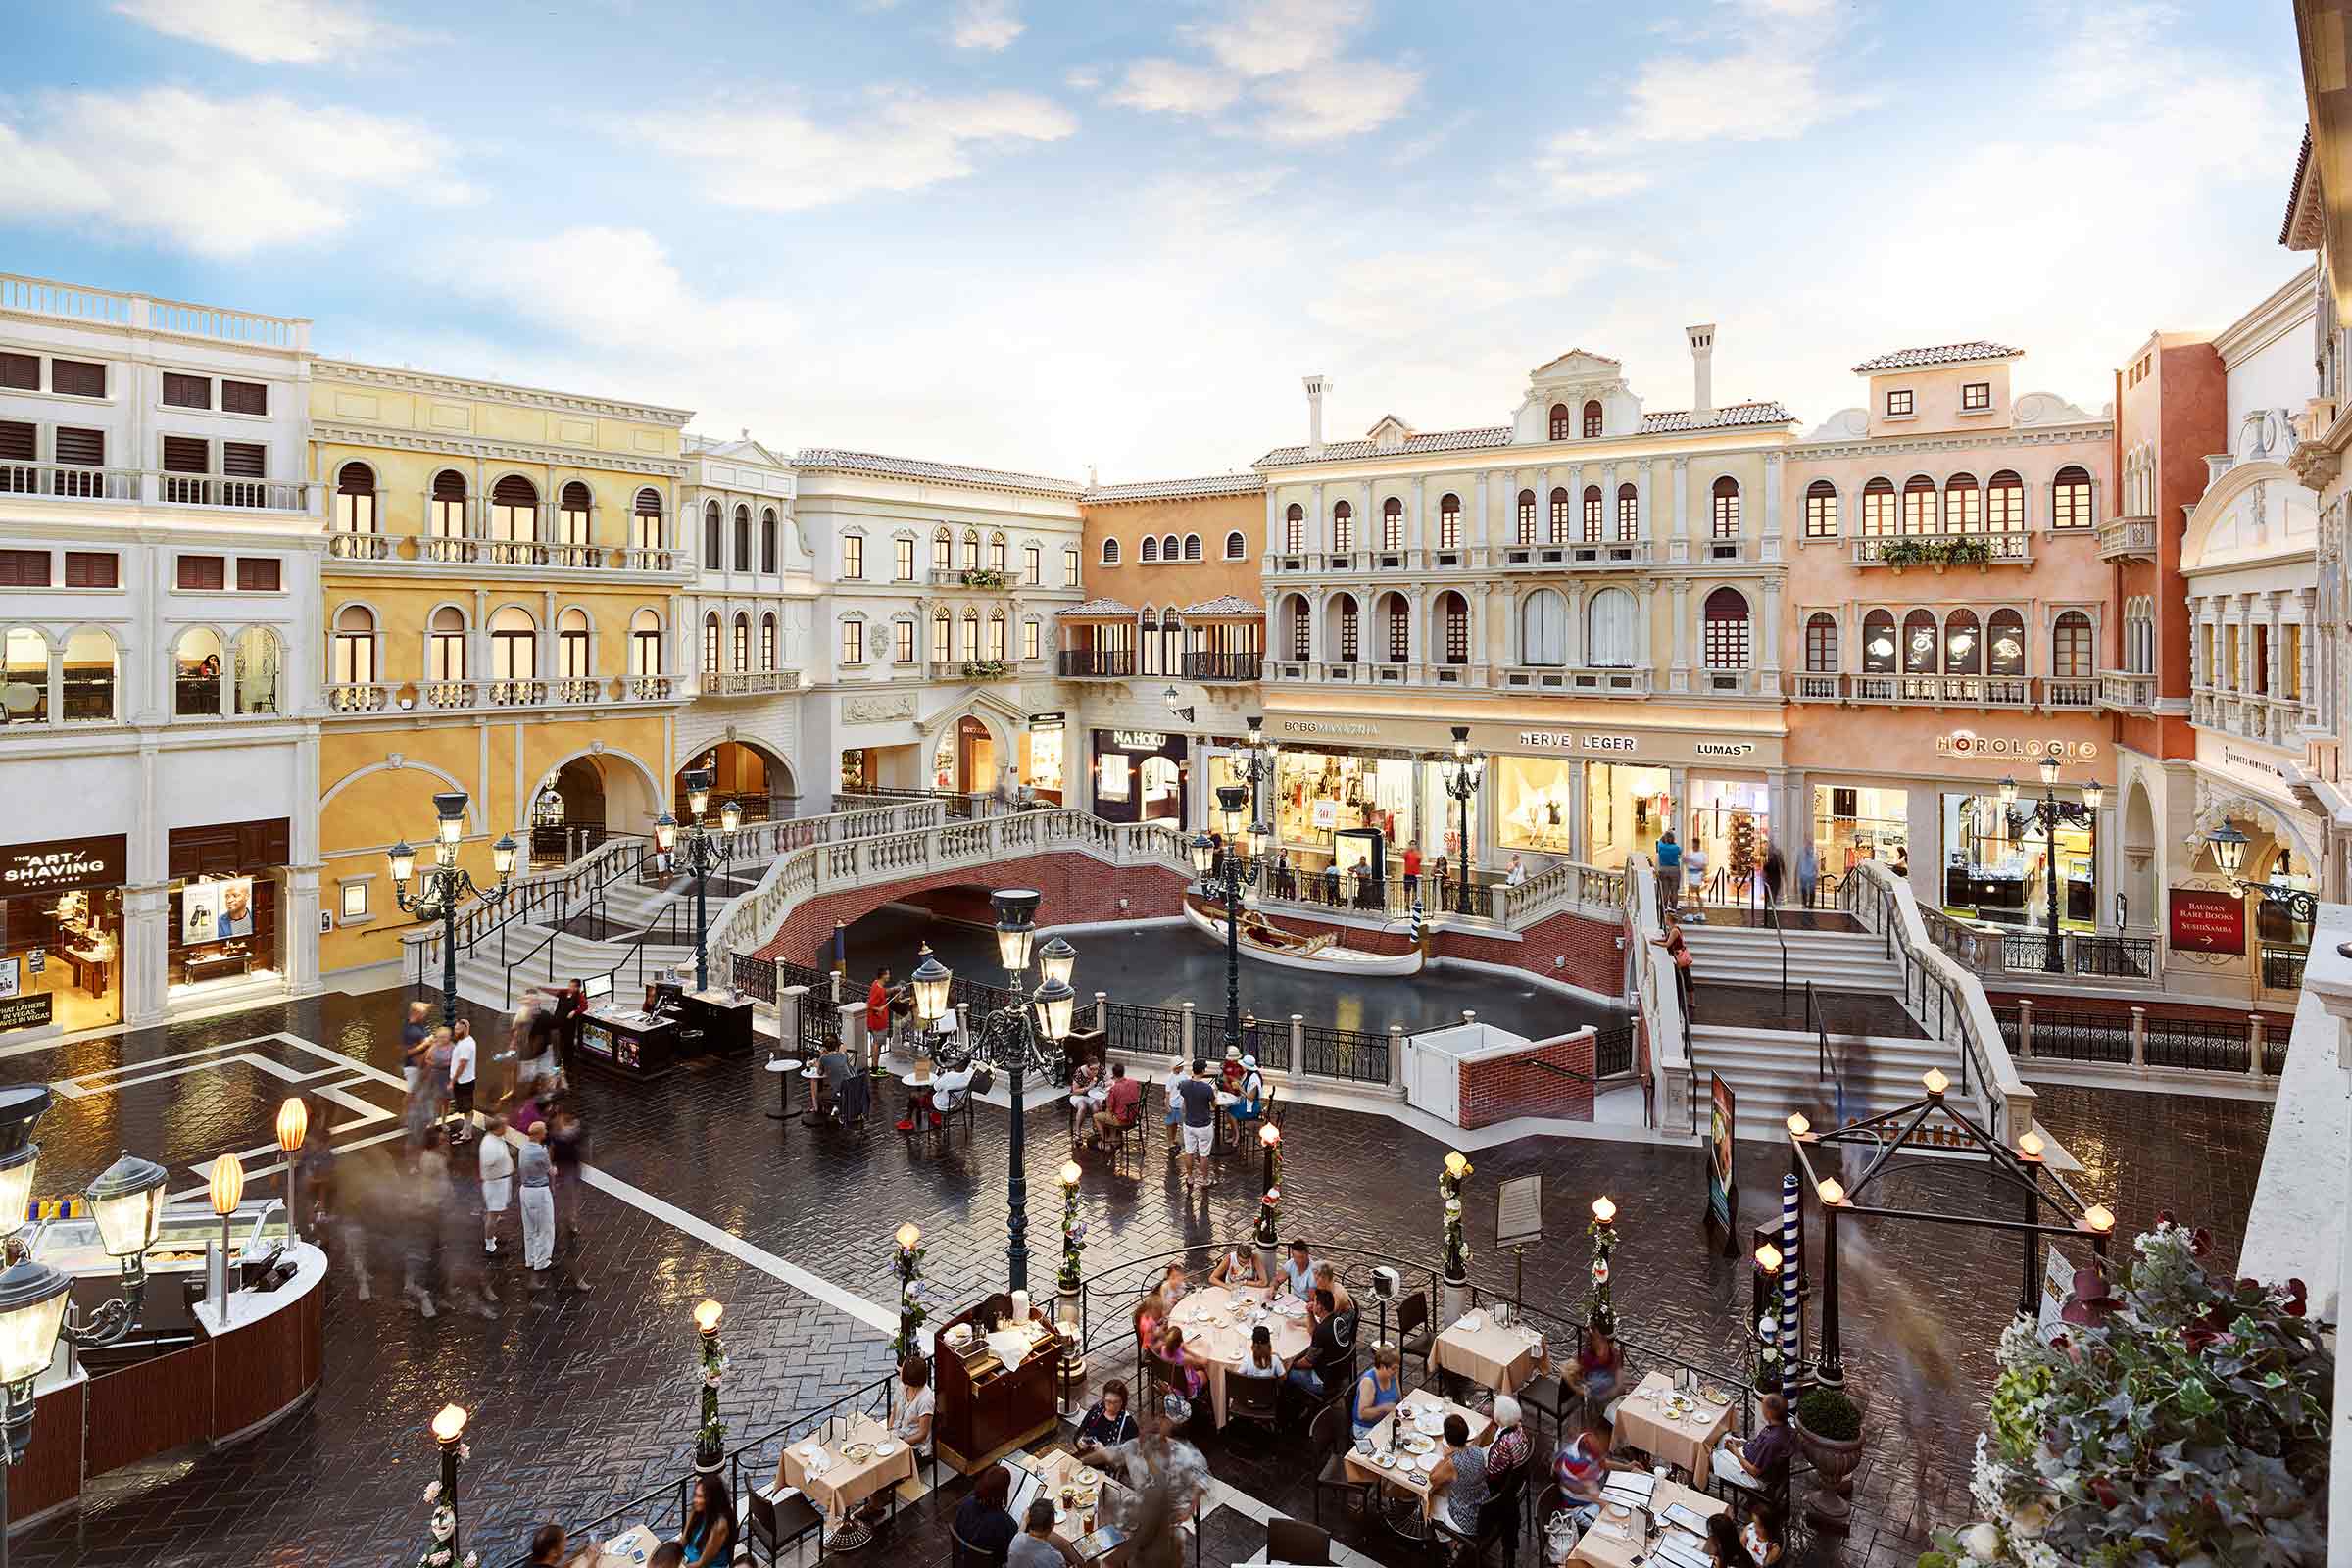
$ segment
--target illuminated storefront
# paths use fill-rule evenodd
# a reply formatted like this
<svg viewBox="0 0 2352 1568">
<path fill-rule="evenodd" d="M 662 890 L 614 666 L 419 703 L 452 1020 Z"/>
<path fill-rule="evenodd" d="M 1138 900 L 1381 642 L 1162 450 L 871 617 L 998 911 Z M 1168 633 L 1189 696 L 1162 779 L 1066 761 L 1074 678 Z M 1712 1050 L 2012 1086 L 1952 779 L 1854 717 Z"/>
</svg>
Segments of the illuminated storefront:
<svg viewBox="0 0 2352 1568">
<path fill-rule="evenodd" d="M 122 1015 L 122 893 L 127 838 L 120 834 L 0 848 L 0 1034 L 47 1025 L 66 1032 L 117 1023 Z"/>
<path fill-rule="evenodd" d="M 2098 907 L 2091 836 L 2086 824 L 2060 820 L 2053 840 L 2042 814 L 2034 808 L 2039 797 L 2034 785 L 2022 783 L 2016 804 L 2004 805 L 1998 791 L 1977 794 L 1946 793 L 1942 797 L 1942 901 L 1945 910 L 1958 916 L 2046 930 L 2052 877 L 2056 876 L 2060 929 L 2089 932 L 2095 927 Z M 2080 790 L 2060 789 L 2061 802 L 2079 803 Z"/>
<path fill-rule="evenodd" d="M 1066 722 L 1063 712 L 1030 714 L 1027 726 L 1018 739 L 1020 779 L 1039 803 L 1057 806 L 1064 801 L 1065 781 L 1064 777 Z"/>
<path fill-rule="evenodd" d="M 1875 859 L 1907 871 L 1909 864 L 1909 791 L 1872 786 L 1816 785 L 1813 789 L 1813 839 L 1822 874 L 1842 878 L 1863 860 Z"/>
<path fill-rule="evenodd" d="M 1157 731 L 1099 729 L 1092 731 L 1095 813 L 1112 822 L 1162 821 L 1181 825 L 1186 816 L 1187 779 L 1186 736 Z"/>
</svg>

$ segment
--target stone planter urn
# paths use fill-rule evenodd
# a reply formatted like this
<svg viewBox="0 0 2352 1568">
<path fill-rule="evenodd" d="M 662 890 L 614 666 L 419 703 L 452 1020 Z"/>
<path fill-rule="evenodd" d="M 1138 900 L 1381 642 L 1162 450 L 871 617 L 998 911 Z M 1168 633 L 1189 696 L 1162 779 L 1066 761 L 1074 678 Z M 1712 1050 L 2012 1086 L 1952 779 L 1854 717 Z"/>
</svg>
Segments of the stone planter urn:
<svg viewBox="0 0 2352 1568">
<path fill-rule="evenodd" d="M 1819 1485 L 1806 1503 L 1811 1519 L 1826 1528 L 1839 1531 L 1846 1527 L 1850 1510 L 1851 1476 L 1863 1458 L 1865 1433 L 1844 1441 L 1830 1440 L 1811 1431 L 1792 1415 L 1791 1424 L 1800 1446 L 1815 1472 Z"/>
</svg>

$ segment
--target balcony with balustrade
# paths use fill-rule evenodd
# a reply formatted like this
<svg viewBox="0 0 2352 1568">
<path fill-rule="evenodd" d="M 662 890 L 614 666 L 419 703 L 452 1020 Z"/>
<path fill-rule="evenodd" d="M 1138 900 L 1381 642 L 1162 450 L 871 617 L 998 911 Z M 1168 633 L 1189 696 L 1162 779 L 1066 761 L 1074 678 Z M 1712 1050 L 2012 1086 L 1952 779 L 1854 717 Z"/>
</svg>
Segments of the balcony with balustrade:
<svg viewBox="0 0 2352 1568">
<path fill-rule="evenodd" d="M 399 712 L 446 714 L 528 711 L 564 712 L 628 705 L 672 703 L 680 695 L 678 680 L 668 675 L 638 674 L 620 678 L 564 676 L 554 677 L 430 680 L 408 682 L 329 682 L 320 687 L 322 709 L 327 717 L 368 717 Z"/>
<path fill-rule="evenodd" d="M 1654 549 L 1648 540 L 1624 541 L 1505 545 L 1496 552 L 1498 567 L 1506 573 L 1576 571 L 1602 571 L 1619 568 L 1642 568 L 1652 564 Z"/>
<path fill-rule="evenodd" d="M 1057 655 L 1056 671 L 1059 678 L 1073 680 L 1135 678 L 1139 670 L 1136 650 L 1118 648 L 1097 649 L 1064 649 Z"/>
<path fill-rule="evenodd" d="M 779 695 L 799 691 L 802 685 L 802 672 L 798 670 L 725 670 L 706 669 L 701 673 L 698 696 L 726 698 Z"/>
<path fill-rule="evenodd" d="M 621 574 L 684 578 L 692 566 L 687 553 L 666 548 L 626 547 L 523 539 L 495 539 L 475 534 L 419 536 L 335 530 L 327 534 L 327 570 L 384 566 L 415 567 L 438 575 L 487 570 L 498 575 L 559 571 L 593 575 Z"/>
<path fill-rule="evenodd" d="M 2154 710 L 2158 702 L 2159 679 L 2152 673 L 2101 669 L 2098 674 L 2100 707 L 2111 710 L 2140 713 Z"/>
<path fill-rule="evenodd" d="M 1852 540 L 1852 562 L 1855 566 L 1885 566 L 1897 575 L 1908 569 L 1923 569 L 1941 574 L 1956 567 L 2032 566 L 2031 535 L 2022 531 L 1984 532 L 1980 531 L 1860 536 Z"/>
<path fill-rule="evenodd" d="M 1262 678 L 1264 661 L 1261 652 L 1253 651 L 1190 651 L 1182 656 L 1182 677 L 1195 682 L 1209 683 L 1255 682 Z"/>
<path fill-rule="evenodd" d="M 1789 672 L 1782 680 L 1788 701 L 1863 707 L 1901 706 L 1995 710 L 2091 710 L 2100 706 L 2100 681 L 2091 678 L 2008 675 L 1805 672 Z"/>
<path fill-rule="evenodd" d="M 310 350 L 310 318 L 283 318 L 78 285 L 18 274 L 0 274 L 0 311 L 189 339 L 245 349 L 272 350 L 298 354 Z"/>
<path fill-rule="evenodd" d="M 2294 750 L 2302 746 L 2302 730 L 2318 728 L 2318 711 L 2299 697 L 2242 693 L 2220 688 L 2199 687 L 2191 694 L 2189 718 L 2195 726 L 2283 750 Z"/>
<path fill-rule="evenodd" d="M 315 487 L 308 482 L 169 470 L 113 468 L 69 464 L 0 461 L 0 494 L 68 504 L 104 502 L 159 508 L 204 508 L 241 512 L 309 513 Z"/>
<path fill-rule="evenodd" d="M 2097 530 L 2097 556 L 2103 562 L 2144 561 L 2153 563 L 2159 558 L 2156 522 L 2154 516 L 2119 516 L 2101 523 Z"/>
<path fill-rule="evenodd" d="M 1507 665 L 1499 667 L 1497 684 L 1500 689 L 1569 696 L 1644 698 L 1653 692 L 1652 671 L 1645 667 L 1584 665 Z"/>
</svg>

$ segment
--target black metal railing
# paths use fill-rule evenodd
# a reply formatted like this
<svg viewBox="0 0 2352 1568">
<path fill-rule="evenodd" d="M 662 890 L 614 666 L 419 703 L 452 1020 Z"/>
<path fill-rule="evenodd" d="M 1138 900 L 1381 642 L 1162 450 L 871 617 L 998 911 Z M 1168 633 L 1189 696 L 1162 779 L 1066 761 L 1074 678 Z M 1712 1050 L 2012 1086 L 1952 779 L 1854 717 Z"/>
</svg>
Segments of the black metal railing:
<svg viewBox="0 0 2352 1568">
<path fill-rule="evenodd" d="M 2172 1018 L 2146 1020 L 2145 1031 L 2146 1061 L 2149 1065 L 2244 1074 L 2249 1068 L 2251 1045 L 2251 1026 L 2243 1020 Z M 2035 1027 L 2037 1053 L 2040 1029 L 2038 1011 Z"/>
<path fill-rule="evenodd" d="M 2075 937 L 2074 944 L 2073 973 L 2110 978 L 2151 979 L 2155 969 L 2155 944 L 2153 938 L 2097 935 Z"/>
<path fill-rule="evenodd" d="M 2305 947 L 2266 945 L 2262 946 L 2260 956 L 2262 985 L 2267 988 L 2277 990 L 2296 990 L 2301 988 L 2309 950 Z"/>
<path fill-rule="evenodd" d="M 2046 972 L 2050 955 L 2048 938 L 2040 932 L 2007 932 L 2001 936 L 2004 969 L 2015 972 Z"/>
<path fill-rule="evenodd" d="M 2032 1054 L 2036 1057 L 2071 1061 L 2129 1064 L 2132 1059 L 2130 1014 L 2094 1013 L 2034 1007 Z M 1997 1015 L 2004 1039 L 2015 1055 L 2024 1050 L 2019 1008 L 1999 1009 Z"/>
<path fill-rule="evenodd" d="M 1183 1012 L 1178 1009 L 1110 1001 L 1105 1003 L 1106 1049 L 1142 1055 L 1174 1059 L 1183 1052 Z"/>
<path fill-rule="evenodd" d="M 1066 650 L 1057 655 L 1058 674 L 1066 678 L 1132 678 L 1137 672 L 1137 656 L 1133 650 Z"/>
<path fill-rule="evenodd" d="M 2252 1031 L 2246 1020 L 2185 1017 L 2147 1017 L 2142 1020 L 2143 1060 L 2148 1066 L 2243 1074 L 2249 1070 Z M 2130 1012 L 2054 1009 L 2034 1006 L 2030 1057 L 2127 1066 L 2133 1062 L 2132 1026 Z M 2026 1056 L 2020 1007 L 1996 1008 L 1996 1019 L 2012 1052 Z M 2277 1072 L 2284 1065 L 2284 1030 L 2265 1033 L 2265 1072 Z"/>
<path fill-rule="evenodd" d="M 1263 656 L 1260 652 L 1189 652 L 1183 655 L 1183 677 L 1197 681 L 1257 681 L 1261 678 Z"/>
<path fill-rule="evenodd" d="M 1306 1074 L 1361 1083 L 1387 1084 L 1390 1080 L 1390 1037 L 1386 1034 L 1309 1023 L 1301 1024 L 1301 1055 L 1299 1070 Z"/>
<path fill-rule="evenodd" d="M 1594 1045 L 1594 1074 L 1597 1079 L 1633 1075 L 1636 1065 L 1635 1026 L 1629 1023 L 1596 1030 Z"/>
</svg>

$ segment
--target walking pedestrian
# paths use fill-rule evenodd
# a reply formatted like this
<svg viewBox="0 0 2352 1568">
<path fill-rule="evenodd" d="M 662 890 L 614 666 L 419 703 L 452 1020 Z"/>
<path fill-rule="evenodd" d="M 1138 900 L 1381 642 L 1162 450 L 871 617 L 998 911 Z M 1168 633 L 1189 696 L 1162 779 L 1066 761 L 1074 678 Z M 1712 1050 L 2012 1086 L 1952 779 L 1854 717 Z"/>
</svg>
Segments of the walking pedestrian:
<svg viewBox="0 0 2352 1568">
<path fill-rule="evenodd" d="M 507 1123 L 503 1117 L 492 1115 L 480 1143 L 477 1163 L 483 1205 L 483 1252 L 492 1256 L 498 1251 L 498 1233 L 512 1201 L 515 1169 L 514 1153 L 507 1139 Z"/>
<path fill-rule="evenodd" d="M 544 1121 L 534 1121 L 528 1128 L 527 1139 L 518 1152 L 516 1164 L 525 1264 L 531 1275 L 530 1288 L 535 1292 L 546 1288 L 546 1272 L 554 1261 L 556 1219 L 552 1189 L 552 1167 L 547 1148 L 548 1128 Z"/>
<path fill-rule="evenodd" d="M 1677 919 L 1671 915 L 1665 918 L 1663 935 L 1648 940 L 1666 951 L 1674 970 L 1679 999 L 1686 1023 L 1694 1021 L 1692 958 Z"/>
<path fill-rule="evenodd" d="M 1191 1075 L 1177 1086 L 1183 1116 L 1182 1138 L 1183 1157 L 1181 1162 L 1188 1194 L 1208 1186 L 1216 1127 L 1215 1088 L 1206 1059 L 1196 1059 Z"/>
<path fill-rule="evenodd" d="M 446 1062 L 447 1031 L 440 1029 L 429 1030 L 424 1042 L 416 1074 L 411 1081 L 404 1108 L 404 1122 L 407 1147 L 412 1153 L 422 1149 L 435 1124 L 441 1102 L 433 1063 L 437 1052 Z"/>
<path fill-rule="evenodd" d="M 1818 884 L 1819 864 L 1814 845 L 1808 840 L 1799 847 L 1796 864 L 1796 884 L 1801 906 L 1809 910 L 1814 906 Z"/>
<path fill-rule="evenodd" d="M 552 1173 L 551 1192 L 557 1210 L 559 1250 L 564 1259 L 564 1275 L 566 1288 L 585 1294 L 590 1287 L 580 1263 L 582 1179 L 581 1172 L 586 1135 L 577 1109 L 568 1102 L 555 1112 L 548 1144 Z"/>
<path fill-rule="evenodd" d="M 1673 830 L 1669 829 L 1662 834 L 1655 847 L 1658 892 L 1663 909 L 1671 911 L 1679 906 L 1684 856 L 1684 851 Z"/>
<path fill-rule="evenodd" d="M 462 1144 L 472 1139 L 478 1049 L 468 1020 L 461 1018 L 456 1027 L 450 1063 L 451 1095 L 457 1120 L 453 1137 L 455 1142 Z"/>
<path fill-rule="evenodd" d="M 1786 878 L 1786 862 L 1777 841 L 1770 841 L 1767 846 L 1762 864 L 1762 880 L 1764 904 L 1767 911 L 1777 911 Z"/>
<path fill-rule="evenodd" d="M 437 1140 L 428 1127 L 425 1141 L 412 1153 L 405 1199 L 404 1273 L 403 1296 L 415 1305 L 421 1316 L 429 1320 L 438 1315 L 434 1296 L 441 1288 L 441 1248 L 443 1215 L 448 1206 L 449 1188 L 446 1162 L 437 1150 Z"/>
<path fill-rule="evenodd" d="M 421 1001 L 409 1003 L 406 1021 L 401 1032 L 403 1076 L 408 1094 L 413 1096 L 423 1071 L 426 1043 L 431 1033 L 429 1004 Z"/>
</svg>

